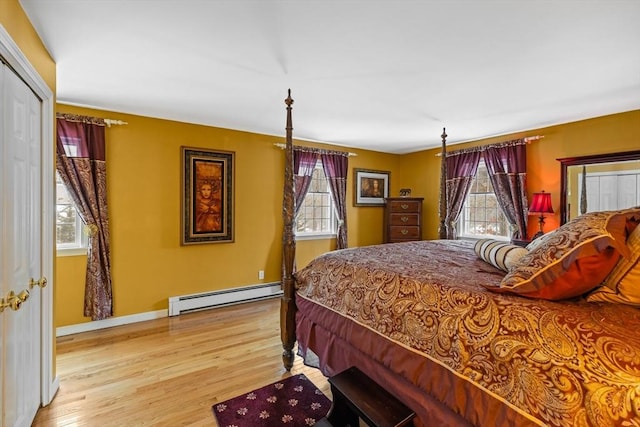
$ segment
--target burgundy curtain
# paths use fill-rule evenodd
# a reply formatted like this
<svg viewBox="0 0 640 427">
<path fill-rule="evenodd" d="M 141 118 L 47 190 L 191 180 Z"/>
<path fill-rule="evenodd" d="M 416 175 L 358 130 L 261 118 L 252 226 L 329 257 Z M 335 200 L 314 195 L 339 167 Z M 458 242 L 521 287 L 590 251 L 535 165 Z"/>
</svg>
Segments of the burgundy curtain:
<svg viewBox="0 0 640 427">
<path fill-rule="evenodd" d="M 447 239 L 453 239 L 457 238 L 458 233 L 455 226 L 463 207 L 465 199 L 469 191 L 471 183 L 476 174 L 481 154 L 480 151 L 472 150 L 468 152 L 464 151 L 459 151 L 448 154 L 446 160 L 446 169 L 447 173 L 446 186 L 446 210 L 445 223 Z"/>
<path fill-rule="evenodd" d="M 348 247 L 347 236 L 346 209 L 346 199 L 348 163 L 348 153 L 322 153 L 321 156 L 324 171 L 329 183 L 330 188 L 336 208 L 336 212 L 338 221 L 337 240 L 337 249 L 343 249 Z"/>
<path fill-rule="evenodd" d="M 110 266 L 109 223 L 107 207 L 105 150 L 105 129 L 103 120 L 81 116 L 59 115 L 57 119 L 57 170 L 69 193 L 74 201 L 79 214 L 85 224 L 89 239 L 84 306 L 84 315 L 94 320 L 100 320 L 113 316 L 111 272 Z"/>
<path fill-rule="evenodd" d="M 498 146 L 490 146 L 485 149 L 483 154 L 489 177 L 495 192 L 497 200 L 512 228 L 512 238 L 519 239 L 525 238 L 527 234 L 528 208 L 526 177 L 526 146 L 524 140 L 520 139 L 502 144 Z"/>
<path fill-rule="evenodd" d="M 297 216 L 307 194 L 312 180 L 312 175 L 317 163 L 318 153 L 294 148 L 294 204 L 294 218 Z"/>
</svg>

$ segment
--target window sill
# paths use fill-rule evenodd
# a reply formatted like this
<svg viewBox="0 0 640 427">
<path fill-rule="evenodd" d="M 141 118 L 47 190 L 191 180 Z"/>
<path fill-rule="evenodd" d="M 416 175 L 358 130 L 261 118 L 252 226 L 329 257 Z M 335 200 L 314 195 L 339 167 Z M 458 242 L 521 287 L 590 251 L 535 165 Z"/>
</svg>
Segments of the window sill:
<svg viewBox="0 0 640 427">
<path fill-rule="evenodd" d="M 328 233 L 326 234 L 312 234 L 296 235 L 295 238 L 296 241 L 313 240 L 324 240 L 335 239 L 337 234 L 333 233 Z"/>
<path fill-rule="evenodd" d="M 462 240 L 469 240 L 476 241 L 484 239 L 491 239 L 499 241 L 505 241 L 503 242 L 508 243 L 510 242 L 510 238 L 508 237 L 492 235 L 461 235 L 457 237 Z"/>
<path fill-rule="evenodd" d="M 87 254 L 88 249 L 85 247 L 82 247 L 78 248 L 69 248 L 57 249 L 56 254 L 57 257 L 78 256 L 86 256 Z"/>
</svg>

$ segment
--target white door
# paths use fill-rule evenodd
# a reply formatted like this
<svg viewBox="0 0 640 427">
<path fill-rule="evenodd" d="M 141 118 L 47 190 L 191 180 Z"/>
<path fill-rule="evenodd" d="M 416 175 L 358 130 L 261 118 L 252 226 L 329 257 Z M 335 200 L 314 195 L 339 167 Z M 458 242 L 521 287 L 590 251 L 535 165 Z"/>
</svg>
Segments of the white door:
<svg viewBox="0 0 640 427">
<path fill-rule="evenodd" d="M 41 290 L 39 286 L 30 286 L 31 280 L 42 280 L 42 253 L 41 158 L 42 154 L 41 117 L 41 102 L 30 89 L 13 71 L 2 65 L 0 124 L 2 145 L 0 182 L 1 210 L 0 214 L 2 249 L 0 253 L 0 297 L 4 297 L 4 309 L 0 316 L 2 334 L 0 345 L 2 392 L 1 404 L 2 414 L 1 426 L 30 426 L 41 403 L 41 337 L 42 331 L 41 308 Z"/>
</svg>

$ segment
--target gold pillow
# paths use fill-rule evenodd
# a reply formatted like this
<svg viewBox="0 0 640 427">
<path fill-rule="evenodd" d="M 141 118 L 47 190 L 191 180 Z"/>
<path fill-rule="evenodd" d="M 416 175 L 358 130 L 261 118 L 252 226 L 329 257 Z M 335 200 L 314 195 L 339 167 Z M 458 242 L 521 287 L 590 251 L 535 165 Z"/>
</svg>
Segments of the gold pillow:
<svg viewBox="0 0 640 427">
<path fill-rule="evenodd" d="M 627 241 L 627 245 L 632 255 L 628 258 L 621 258 L 601 286 L 596 289 L 587 296 L 587 300 L 593 302 L 599 302 L 597 301 L 620 303 L 637 306 L 640 306 L 640 226 L 634 229 Z"/>
<path fill-rule="evenodd" d="M 640 216 L 640 208 L 623 210 L 596 212 L 584 214 L 565 224 L 556 230 L 540 237 L 534 249 L 520 259 L 519 264 L 505 276 L 496 291 L 514 293 L 532 297 L 550 299 L 560 299 L 573 297 L 589 291 L 600 284 L 613 268 L 620 254 L 629 258 L 630 252 L 626 245 L 627 231 L 627 221 Z M 570 273 L 569 281 L 561 279 L 566 273 Z M 559 286 L 557 292 L 552 288 L 543 289 L 555 285 Z M 575 283 L 575 290 L 570 289 L 572 283 Z M 581 262 L 577 261 L 586 258 Z"/>
<path fill-rule="evenodd" d="M 474 247 L 475 252 L 481 259 L 497 268 L 507 272 L 516 265 L 521 258 L 528 253 L 527 249 L 519 246 L 510 244 L 505 242 L 492 239 L 482 239 L 477 241 Z"/>
</svg>

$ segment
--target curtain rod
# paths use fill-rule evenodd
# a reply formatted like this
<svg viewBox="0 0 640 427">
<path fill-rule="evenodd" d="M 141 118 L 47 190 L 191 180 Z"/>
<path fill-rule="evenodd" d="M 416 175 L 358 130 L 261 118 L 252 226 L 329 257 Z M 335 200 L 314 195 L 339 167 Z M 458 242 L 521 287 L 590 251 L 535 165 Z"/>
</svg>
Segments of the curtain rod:
<svg viewBox="0 0 640 427">
<path fill-rule="evenodd" d="M 128 125 L 128 122 L 122 121 L 123 120 L 111 119 L 104 119 L 105 124 L 109 127 L 112 125 Z"/>
<path fill-rule="evenodd" d="M 527 144 L 530 144 L 531 142 L 539 140 L 544 138 L 546 136 L 542 135 L 537 135 L 533 136 L 527 137 L 521 139 Z M 471 150 L 475 148 L 476 148 L 480 149 L 485 147 L 497 145 L 501 144 L 503 143 L 497 143 L 495 144 L 489 144 L 486 146 L 473 147 L 469 149 Z M 438 157 L 442 156 L 442 152 L 439 152 L 434 155 Z M 459 150 L 455 150 L 451 152 L 446 153 L 448 154 Z"/>
<path fill-rule="evenodd" d="M 336 150 L 330 150 L 318 149 L 311 147 L 303 147 L 301 148 L 306 148 L 314 150 L 318 150 L 319 152 L 323 151 L 330 152 L 340 152 Z M 274 143 L 274 147 L 275 146 L 279 148 L 284 149 L 286 148 L 286 144 L 280 143 Z M 356 156 L 358 155 L 355 153 L 349 152 L 347 153 L 349 157 Z"/>
<path fill-rule="evenodd" d="M 127 125 L 128 123 L 124 121 L 116 119 L 111 119 L 80 115 L 68 113 L 56 113 L 56 117 L 71 121 L 87 121 L 92 122 L 95 124 L 103 124 L 110 128 L 113 125 Z"/>
<path fill-rule="evenodd" d="M 536 136 L 526 137 L 522 139 L 527 143 L 530 143 L 544 138 L 546 136 L 542 135 L 534 135 Z"/>
</svg>

